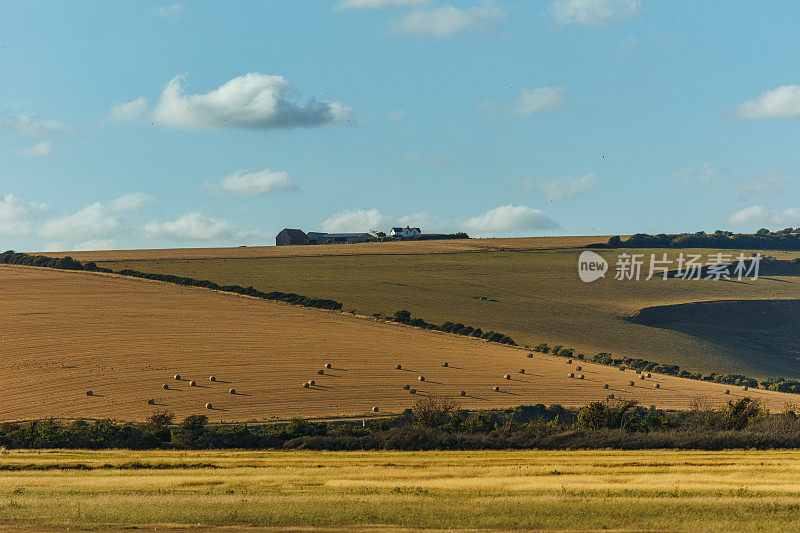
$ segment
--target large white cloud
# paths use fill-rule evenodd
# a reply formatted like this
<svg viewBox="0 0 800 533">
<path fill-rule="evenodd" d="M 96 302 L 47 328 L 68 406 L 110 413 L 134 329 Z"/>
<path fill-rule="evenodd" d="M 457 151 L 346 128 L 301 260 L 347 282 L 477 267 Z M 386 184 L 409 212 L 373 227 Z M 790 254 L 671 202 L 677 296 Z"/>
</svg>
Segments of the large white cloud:
<svg viewBox="0 0 800 533">
<path fill-rule="evenodd" d="M 140 211 L 145 207 L 157 204 L 158 200 L 152 196 L 139 192 L 125 194 L 111 201 L 108 207 L 110 211 L 117 212 L 127 212 Z"/>
<path fill-rule="evenodd" d="M 492 1 L 486 1 L 481 4 L 465 8 L 461 8 L 448 4 L 437 8 L 417 10 L 410 13 L 398 20 L 393 26 L 395 32 L 431 35 L 438 37 L 444 37 L 451 36 L 466 30 L 486 30 L 505 19 L 505 12 Z"/>
<path fill-rule="evenodd" d="M 557 0 L 549 5 L 549 11 L 557 26 L 563 26 L 571 24 L 590 27 L 600 27 L 623 22 L 642 15 L 640 0 Z"/>
<path fill-rule="evenodd" d="M 224 177 L 215 183 L 206 185 L 210 190 L 244 196 L 252 196 L 265 195 L 283 192 L 295 191 L 299 188 L 287 172 L 266 170 L 249 173 L 239 171 Z"/>
<path fill-rule="evenodd" d="M 20 154 L 25 157 L 30 158 L 43 157 L 51 154 L 53 150 L 53 143 L 49 141 L 41 141 L 30 147 L 20 151 Z"/>
<path fill-rule="evenodd" d="M 536 189 L 546 198 L 552 200 L 566 199 L 585 194 L 594 188 L 597 182 L 595 174 L 591 173 L 580 177 L 555 180 L 549 180 L 536 184 Z"/>
<path fill-rule="evenodd" d="M 157 222 L 148 223 L 144 227 L 145 235 L 149 238 L 160 239 L 206 241 L 233 238 L 237 234 L 235 226 L 228 220 L 210 217 L 197 212 L 193 212 L 184 214 L 173 220 L 161 223 Z"/>
<path fill-rule="evenodd" d="M 522 89 L 515 111 L 517 115 L 523 116 L 527 116 L 537 112 L 564 107 L 570 99 L 564 87 L 541 87 L 531 90 Z"/>
<path fill-rule="evenodd" d="M 39 229 L 39 236 L 51 239 L 74 240 L 85 240 L 106 238 L 115 234 L 120 230 L 121 224 L 118 218 L 110 214 L 104 205 L 100 202 L 96 202 L 72 214 L 61 216 L 44 223 Z"/>
<path fill-rule="evenodd" d="M 741 103 L 737 108 L 737 115 L 742 118 L 754 120 L 755 119 L 780 118 L 800 118 L 800 85 L 784 85 L 772 90 L 763 92 L 758 98 Z"/>
<path fill-rule="evenodd" d="M 342 0 L 336 7 L 336 9 L 344 10 L 347 9 L 376 9 L 395 8 L 416 6 L 427 2 L 429 0 Z"/>
<path fill-rule="evenodd" d="M 754 205 L 735 212 L 728 217 L 727 222 L 733 225 L 753 227 L 757 226 L 780 227 L 800 225 L 800 209 L 794 208 L 788 208 L 782 211 L 775 210 L 766 208 L 762 205 Z"/>
<path fill-rule="evenodd" d="M 541 210 L 531 208 L 527 206 L 509 204 L 489 210 L 482 214 L 468 219 L 464 223 L 464 227 L 470 231 L 485 235 L 508 232 L 516 233 L 528 231 L 557 229 L 558 224 Z"/>
<path fill-rule="evenodd" d="M 14 237 L 26 235 L 30 233 L 32 224 L 42 216 L 46 212 L 47 208 L 45 204 L 29 203 L 22 200 L 12 194 L 4 194 L 0 193 L 0 236 L 5 237 Z"/>
<path fill-rule="evenodd" d="M 53 120 L 44 118 L 29 114 L 20 114 L 15 116 L 7 118 L 2 122 L 5 126 L 23 135 L 43 135 L 53 133 L 62 133 L 72 131 L 69 127 Z"/>
<path fill-rule="evenodd" d="M 256 73 L 250 73 L 232 79 L 218 88 L 205 94 L 185 95 L 183 88 L 184 75 L 174 77 L 164 88 L 152 115 L 157 123 L 171 128 L 188 129 L 239 128 L 252 129 L 283 128 L 324 125 L 348 120 L 352 113 L 350 107 L 340 102 L 324 103 L 312 100 L 304 105 L 294 102 L 291 84 L 281 76 L 272 76 Z"/>
<path fill-rule="evenodd" d="M 356 208 L 358 209 L 340 211 L 330 216 L 322 222 L 322 229 L 327 232 L 369 232 L 375 230 L 379 230 L 387 224 L 387 218 L 376 209 L 368 209 Z"/>
</svg>

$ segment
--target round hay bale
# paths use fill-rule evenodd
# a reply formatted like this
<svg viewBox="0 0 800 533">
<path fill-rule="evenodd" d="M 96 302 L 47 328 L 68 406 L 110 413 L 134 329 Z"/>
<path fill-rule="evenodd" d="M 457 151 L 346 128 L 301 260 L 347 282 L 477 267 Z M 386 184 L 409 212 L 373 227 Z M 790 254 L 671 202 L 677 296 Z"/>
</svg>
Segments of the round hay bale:
<svg viewBox="0 0 800 533">
<path fill-rule="evenodd" d="M 410 390 L 410 388 L 411 388 L 409 384 L 407 384 L 403 386 L 403 389 L 406 390 Z"/>
<path fill-rule="evenodd" d="M 584 379 L 584 375 L 583 374 L 579 374 L 578 377 L 579 380 L 583 380 Z"/>
<path fill-rule="evenodd" d="M 324 375 L 324 369 L 321 369 L 317 371 L 317 374 L 322 375 Z"/>
<path fill-rule="evenodd" d="M 495 386 L 491 389 L 495 392 L 499 392 L 500 390 L 499 386 Z"/>
<path fill-rule="evenodd" d="M 309 382 L 304 382 L 302 386 L 304 387 L 302 388 L 309 388 L 310 386 Z"/>
<path fill-rule="evenodd" d="M 612 393 L 613 394 L 609 394 L 608 397 L 610 399 L 614 399 L 615 397 L 616 396 Z"/>
<path fill-rule="evenodd" d="M 181 378 L 180 374 L 175 374 L 174 377 L 175 380 L 181 380 Z"/>
<path fill-rule="evenodd" d="M 749 389 L 749 387 L 747 386 L 743 386 L 743 390 L 746 391 L 750 390 Z"/>
<path fill-rule="evenodd" d="M 525 374 L 525 370 L 526 369 L 522 368 L 518 370 L 518 373 L 523 374 Z"/>
<path fill-rule="evenodd" d="M 153 405 L 155 404 L 155 400 L 151 398 L 152 399 L 148 399 L 147 402 L 148 405 Z"/>
<path fill-rule="evenodd" d="M 654 386 L 654 388 L 659 389 L 660 389 L 661 385 L 659 383 L 655 383 Z"/>
<path fill-rule="evenodd" d="M 162 387 L 162 389 L 167 390 L 169 389 L 169 385 L 167 384 L 163 384 Z"/>
<path fill-rule="evenodd" d="M 505 374 L 507 375 L 504 375 L 504 379 L 509 380 L 511 379 L 511 376 L 509 374 Z"/>
<path fill-rule="evenodd" d="M 215 382 L 216 380 L 215 375 L 214 377 L 213 375 L 209 377 L 209 379 L 211 382 Z"/>
<path fill-rule="evenodd" d="M 372 409 L 372 412 L 376 413 L 379 412 L 379 408 L 376 406 L 375 405 Z"/>
<path fill-rule="evenodd" d="M 234 388 L 232 388 L 228 390 L 231 395 L 235 395 L 236 394 L 236 390 Z"/>
<path fill-rule="evenodd" d="M 86 393 L 87 396 L 93 396 L 93 391 L 91 390 L 87 390 Z"/>
<path fill-rule="evenodd" d="M 566 362 L 566 364 L 572 364 L 572 359 L 567 359 Z"/>
<path fill-rule="evenodd" d="M 604 384 L 603 387 L 603 389 L 608 389 L 609 387 L 609 385 L 608 384 Z"/>
<path fill-rule="evenodd" d="M 196 387 L 197 385 L 197 383 L 193 380 L 192 379 L 189 383 L 191 387 Z"/>
<path fill-rule="evenodd" d="M 645 377 L 643 374 L 639 376 L 640 381 L 641 380 L 644 380 L 645 378 Z"/>
<path fill-rule="evenodd" d="M 651 378 L 652 376 L 652 374 L 648 372 L 646 375 L 647 378 Z"/>
<path fill-rule="evenodd" d="M 629 386 L 634 386 L 635 384 L 635 382 L 633 381 L 629 381 Z"/>
<path fill-rule="evenodd" d="M 724 392 L 724 394 L 728 395 L 730 394 L 730 390 L 729 389 L 725 389 Z"/>
<path fill-rule="evenodd" d="M 574 376 L 574 373 L 569 373 L 569 378 L 574 378 L 575 374 Z"/>
<path fill-rule="evenodd" d="M 625 371 L 626 369 L 626 367 L 622 366 L 620 367 L 619 368 L 620 371 Z"/>
<path fill-rule="evenodd" d="M 213 407 L 211 403 L 206 403 L 205 405 L 206 409 L 213 409 Z"/>
<path fill-rule="evenodd" d="M 576 371 L 581 371 L 582 369 L 582 367 L 581 366 L 577 366 L 576 369 Z"/>
<path fill-rule="evenodd" d="M 315 380 L 310 380 L 309 383 L 310 386 L 314 386 L 316 385 Z"/>
<path fill-rule="evenodd" d="M 641 374 L 641 370 L 639 369 L 637 369 L 635 370 L 636 374 Z"/>
<path fill-rule="evenodd" d="M 423 382 L 425 381 L 425 377 L 421 375 L 419 376 L 418 377 L 418 381 Z"/>
<path fill-rule="evenodd" d="M 460 392 L 460 396 L 466 396 L 466 391 L 462 390 Z"/>
<path fill-rule="evenodd" d="M 398 364 L 397 364 L 395 368 L 397 369 L 395 370 L 400 370 L 402 369 L 402 365 Z"/>
<path fill-rule="evenodd" d="M 331 367 L 333 366 L 329 363 L 327 363 L 323 366 L 327 369 L 333 368 Z"/>
<path fill-rule="evenodd" d="M 533 354 L 532 353 L 528 353 L 527 356 L 529 358 L 533 358 Z"/>
<path fill-rule="evenodd" d="M 412 388 L 409 391 L 409 393 L 413 395 L 417 393 L 416 389 Z"/>
<path fill-rule="evenodd" d="M 444 361 L 446 362 L 442 362 L 441 365 L 443 367 L 447 367 L 449 366 L 448 362 Z"/>
</svg>

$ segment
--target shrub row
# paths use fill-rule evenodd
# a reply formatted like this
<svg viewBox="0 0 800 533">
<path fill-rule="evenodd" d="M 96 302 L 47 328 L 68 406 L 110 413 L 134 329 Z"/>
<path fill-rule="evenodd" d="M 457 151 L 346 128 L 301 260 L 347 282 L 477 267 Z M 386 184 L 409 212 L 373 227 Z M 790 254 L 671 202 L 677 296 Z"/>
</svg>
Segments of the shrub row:
<svg viewBox="0 0 800 533">
<path fill-rule="evenodd" d="M 464 239 L 468 239 L 470 238 L 468 234 L 464 232 L 457 232 L 459 233 L 445 234 L 420 234 L 408 237 L 397 237 L 387 236 L 377 237 L 375 240 L 379 242 L 391 242 L 401 240 L 419 241 L 430 240 L 441 240 Z"/>
<path fill-rule="evenodd" d="M 614 448 L 624 449 L 681 448 L 713 450 L 731 448 L 800 448 L 800 421 L 794 411 L 773 414 L 762 408 L 756 399 L 742 398 L 717 409 L 698 408 L 682 411 L 667 411 L 639 406 L 633 401 L 610 400 L 592 403 L 581 408 L 536 405 L 500 410 L 468 411 L 459 409 L 451 400 L 426 396 L 412 408 L 399 415 L 368 422 L 313 422 L 297 419 L 287 423 L 256 425 L 210 425 L 205 415 L 191 415 L 179 424 L 173 424 L 173 415 L 167 412 L 157 412 L 144 423 L 121 423 L 108 420 L 63 422 L 52 420 L 0 424 L 0 445 L 7 448 L 130 449 L 281 449 L 297 448 L 334 450 L 369 449 L 425 450 L 432 449 L 491 449 L 534 448 L 547 449 Z"/>
<path fill-rule="evenodd" d="M 440 325 L 428 322 L 420 318 L 411 318 L 411 313 L 406 310 L 402 310 L 389 317 L 383 317 L 392 321 L 426 329 L 433 330 L 485 339 L 490 342 L 494 342 L 507 345 L 516 346 L 516 343 L 509 336 L 490 330 L 484 332 L 481 328 L 477 328 L 459 323 L 445 322 Z M 380 318 L 380 314 L 375 316 Z"/>
<path fill-rule="evenodd" d="M 642 233 L 636 234 L 623 241 L 619 236 L 612 236 L 606 244 L 591 245 L 590 247 L 628 248 L 708 248 L 733 249 L 786 250 L 800 250 L 800 228 L 787 228 L 774 233 L 763 227 L 754 234 L 737 234 L 727 231 L 717 230 L 713 235 L 703 232 L 676 234 L 661 234 L 653 235 Z"/>
<path fill-rule="evenodd" d="M 0 254 L 0 264 L 10 264 L 42 267 L 66 270 L 79 270 L 112 273 L 113 272 L 109 269 L 99 267 L 93 262 L 82 263 L 69 257 L 55 258 L 39 255 L 35 255 L 23 253 L 18 253 L 10 250 Z"/>
<path fill-rule="evenodd" d="M 754 378 L 738 374 L 720 374 L 714 373 L 704 376 L 700 373 L 695 373 L 680 369 L 679 365 L 669 365 L 653 362 L 638 358 L 622 357 L 616 357 L 609 353 L 602 352 L 590 357 L 592 362 L 606 365 L 619 367 L 623 366 L 637 370 L 675 376 L 684 378 L 731 385 L 736 386 L 746 386 L 752 388 L 761 388 L 774 391 L 800 393 L 800 381 L 790 380 L 783 378 L 771 378 L 760 383 Z M 575 354 L 573 348 L 565 348 L 560 345 L 551 347 L 545 343 L 541 343 L 533 348 L 534 351 L 546 354 L 550 353 L 564 357 L 574 357 L 581 360 L 586 359 L 583 354 Z"/>
</svg>

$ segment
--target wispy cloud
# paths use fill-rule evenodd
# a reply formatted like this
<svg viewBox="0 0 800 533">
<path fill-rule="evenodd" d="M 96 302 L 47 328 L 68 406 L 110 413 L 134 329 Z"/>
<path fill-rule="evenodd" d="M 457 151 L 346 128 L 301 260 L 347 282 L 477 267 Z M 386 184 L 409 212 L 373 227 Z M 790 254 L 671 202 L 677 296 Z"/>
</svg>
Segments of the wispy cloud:
<svg viewBox="0 0 800 533">
<path fill-rule="evenodd" d="M 155 8 L 153 12 L 156 16 L 164 18 L 174 18 L 178 17 L 184 13 L 186 9 L 184 5 L 179 3 L 176 3 L 168 5 L 160 5 Z"/>
<path fill-rule="evenodd" d="M 5 237 L 17 237 L 27 235 L 31 233 L 33 224 L 38 220 L 46 213 L 47 207 L 45 204 L 25 202 L 12 194 L 4 194 L 0 193 L 0 236 Z"/>
<path fill-rule="evenodd" d="M 570 99 L 564 87 L 545 87 L 547 86 L 529 90 L 523 89 L 515 108 L 515 114 L 519 116 L 528 116 L 537 112 L 560 108 L 566 106 Z"/>
<path fill-rule="evenodd" d="M 322 227 L 325 232 L 368 232 L 379 229 L 387 224 L 387 219 L 379 210 L 374 208 L 370 209 L 356 208 L 358 209 L 344 210 L 333 214 L 322 222 Z"/>
<path fill-rule="evenodd" d="M 596 187 L 598 180 L 595 174 L 591 173 L 582 176 L 569 178 L 540 181 L 529 179 L 523 180 L 520 184 L 525 193 L 529 193 L 535 191 L 539 193 L 549 200 L 558 200 L 571 198 L 586 194 Z"/>
<path fill-rule="evenodd" d="M 42 141 L 28 148 L 20 150 L 20 154 L 24 157 L 30 158 L 43 157 L 51 154 L 53 150 L 53 143 L 49 141 Z"/>
<path fill-rule="evenodd" d="M 292 180 L 288 172 L 265 169 L 261 171 L 248 173 L 243 171 L 238 171 L 225 177 L 214 183 L 207 183 L 206 186 L 209 190 L 243 196 L 256 196 L 295 191 L 298 189 L 298 185 Z"/>
<path fill-rule="evenodd" d="M 772 90 L 763 92 L 758 98 L 742 102 L 737 108 L 737 115 L 741 118 L 752 120 L 775 118 L 791 118 L 795 119 L 800 118 L 800 85 L 784 85 Z"/>
<path fill-rule="evenodd" d="M 211 217 L 197 212 L 191 212 L 182 215 L 173 220 L 164 222 L 152 222 L 144 225 L 144 233 L 148 238 L 155 239 L 205 241 L 234 238 L 238 232 L 233 224 L 228 220 Z"/>
<path fill-rule="evenodd" d="M 395 32 L 428 35 L 438 37 L 449 37 L 464 31 L 489 29 L 505 19 L 505 12 L 492 1 L 486 1 L 481 4 L 465 8 L 456 7 L 449 4 L 436 8 L 415 10 L 395 22 L 392 28 Z"/>
<path fill-rule="evenodd" d="M 379 9 L 394 8 L 411 7 L 420 5 L 425 3 L 429 0 L 343 0 L 334 8 L 340 10 L 359 9 L 370 9 L 375 10 Z"/>
<path fill-rule="evenodd" d="M 155 121 L 159 124 L 176 129 L 204 129 L 227 128 L 260 129 L 317 126 L 347 121 L 353 112 L 347 105 L 338 102 L 324 103 L 311 100 L 303 106 L 291 98 L 293 91 L 291 84 L 281 76 L 272 76 L 256 73 L 250 73 L 232 79 L 218 88 L 205 94 L 185 95 L 183 89 L 184 75 L 174 77 L 164 88 L 153 114 Z"/>
<path fill-rule="evenodd" d="M 550 4 L 548 10 L 556 25 L 560 27 L 573 24 L 588 27 L 602 27 L 625 22 L 642 15 L 640 0 L 556 0 Z"/>
<path fill-rule="evenodd" d="M 4 126 L 24 135 L 36 136 L 54 133 L 65 133 L 71 131 L 71 128 L 53 120 L 29 114 L 21 114 L 6 118 L 3 122 Z"/>
<path fill-rule="evenodd" d="M 728 217 L 727 222 L 732 225 L 753 228 L 764 226 L 772 228 L 798 225 L 800 222 L 800 209 L 796 208 L 788 208 L 782 211 L 767 208 L 762 205 L 754 205 L 735 212 Z"/>
<path fill-rule="evenodd" d="M 143 117 L 147 111 L 147 103 L 145 97 L 141 97 L 131 101 L 115 104 L 112 107 L 109 113 L 108 117 L 111 122 L 118 123 L 129 122 L 137 120 Z"/>
</svg>

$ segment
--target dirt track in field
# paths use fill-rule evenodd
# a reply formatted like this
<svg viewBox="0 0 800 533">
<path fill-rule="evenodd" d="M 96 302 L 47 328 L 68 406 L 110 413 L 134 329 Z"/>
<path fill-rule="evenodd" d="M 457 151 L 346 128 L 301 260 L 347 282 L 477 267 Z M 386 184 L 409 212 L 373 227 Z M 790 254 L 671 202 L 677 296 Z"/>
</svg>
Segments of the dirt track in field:
<svg viewBox="0 0 800 533">
<path fill-rule="evenodd" d="M 256 421 L 302 417 L 362 416 L 377 405 L 381 414 L 403 411 L 417 399 L 402 388 L 407 383 L 423 394 L 456 396 L 464 408 L 494 408 L 536 403 L 578 405 L 605 398 L 609 393 L 665 408 L 686 408 L 697 397 L 716 405 L 745 394 L 762 400 L 774 410 L 797 398 L 792 395 L 752 390 L 746 393 L 734 387 L 656 375 L 642 382 L 634 372 L 576 361 L 568 366 L 563 358 L 537 354 L 527 359 L 526 351 L 467 338 L 206 290 L 106 275 L 2 265 L 0 269 L 0 330 L 2 334 L 4 379 L 0 383 L 0 420 L 36 419 L 45 417 L 143 419 L 157 409 L 168 409 L 181 418 L 191 414 L 207 414 L 212 421 Z M 569 379 L 569 371 L 585 375 L 585 380 Z M 305 390 L 301 383 L 313 379 L 318 385 Z M 322 375 L 316 373 L 327 362 L 333 366 Z M 457 397 L 461 389 L 469 396 Z M 152 397 L 157 405 L 146 404 Z"/>
</svg>

